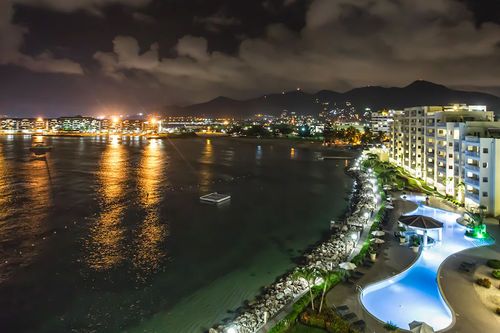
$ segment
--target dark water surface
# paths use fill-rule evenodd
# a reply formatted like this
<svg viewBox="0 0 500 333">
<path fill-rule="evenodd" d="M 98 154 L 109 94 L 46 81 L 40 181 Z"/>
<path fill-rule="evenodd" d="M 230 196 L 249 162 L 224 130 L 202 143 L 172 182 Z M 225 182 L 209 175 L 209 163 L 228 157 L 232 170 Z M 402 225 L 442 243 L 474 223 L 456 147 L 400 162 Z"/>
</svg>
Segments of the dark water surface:
<svg viewBox="0 0 500 333">
<path fill-rule="evenodd" d="M 262 286 L 272 283 L 276 277 L 295 265 L 292 260 L 320 238 L 329 228 L 329 220 L 344 213 L 352 181 L 344 172 L 345 161 L 317 162 L 318 150 L 293 148 L 293 143 L 273 142 L 258 143 L 221 139 L 191 139 L 168 141 L 127 138 L 44 138 L 54 149 L 45 159 L 36 159 L 28 152 L 33 140 L 28 136 L 2 136 L 0 144 L 0 332 L 200 332 L 226 317 L 246 300 L 254 297 Z M 232 194 L 231 204 L 218 207 L 199 203 L 199 196 L 212 191 Z"/>
</svg>

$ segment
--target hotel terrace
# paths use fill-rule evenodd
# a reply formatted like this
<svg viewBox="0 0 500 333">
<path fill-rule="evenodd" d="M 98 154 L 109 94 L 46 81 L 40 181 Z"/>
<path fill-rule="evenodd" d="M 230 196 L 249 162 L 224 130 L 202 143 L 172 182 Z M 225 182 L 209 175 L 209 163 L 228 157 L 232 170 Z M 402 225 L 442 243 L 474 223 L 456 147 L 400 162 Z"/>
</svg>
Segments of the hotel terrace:
<svg viewBox="0 0 500 333">
<path fill-rule="evenodd" d="M 420 179 L 441 193 L 452 197 L 465 204 L 466 208 L 476 208 L 483 205 L 487 213 L 495 216 L 500 215 L 500 182 L 496 178 L 500 173 L 500 163 L 496 163 L 496 158 L 500 156 L 500 122 L 494 122 L 494 112 L 486 110 L 486 106 L 456 104 L 447 106 L 426 106 L 407 108 L 400 114 L 394 116 L 389 153 L 389 161 L 403 168 L 413 176 Z"/>
</svg>

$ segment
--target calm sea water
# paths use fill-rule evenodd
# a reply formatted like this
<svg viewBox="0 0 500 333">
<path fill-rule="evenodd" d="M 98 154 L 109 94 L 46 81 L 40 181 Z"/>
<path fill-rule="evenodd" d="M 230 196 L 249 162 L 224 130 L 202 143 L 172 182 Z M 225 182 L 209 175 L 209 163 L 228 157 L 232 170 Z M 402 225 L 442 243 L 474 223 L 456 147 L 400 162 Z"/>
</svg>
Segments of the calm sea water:
<svg viewBox="0 0 500 333">
<path fill-rule="evenodd" d="M 34 158 L 29 151 L 33 139 L 28 136 L 4 137 L 0 141 L 0 332 L 201 332 L 220 320 L 233 316 L 230 312 L 258 294 L 260 287 L 272 283 L 278 275 L 294 266 L 293 260 L 327 231 L 330 219 L 340 216 L 345 211 L 352 181 L 344 172 L 345 161 L 317 162 L 318 150 L 293 147 L 293 143 L 262 142 L 258 143 L 221 139 L 143 140 L 131 138 L 45 138 L 45 142 L 53 146 L 53 151 L 44 158 Z M 231 203 L 220 207 L 199 203 L 199 196 L 213 191 L 232 194 Z"/>
</svg>

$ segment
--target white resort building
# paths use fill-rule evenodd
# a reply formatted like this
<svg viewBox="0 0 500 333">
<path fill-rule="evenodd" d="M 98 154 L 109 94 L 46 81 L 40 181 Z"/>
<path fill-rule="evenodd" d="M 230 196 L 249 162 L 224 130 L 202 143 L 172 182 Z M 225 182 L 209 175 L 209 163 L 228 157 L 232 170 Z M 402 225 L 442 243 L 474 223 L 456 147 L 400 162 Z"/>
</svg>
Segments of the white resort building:
<svg viewBox="0 0 500 333">
<path fill-rule="evenodd" d="M 441 193 L 452 197 L 463 203 L 469 208 L 484 206 L 486 212 L 492 215 L 500 215 L 500 181 L 496 182 L 496 174 L 500 175 L 500 163 L 495 164 L 496 156 L 500 156 L 500 122 L 494 122 L 494 115 L 493 111 L 487 111 L 486 106 L 456 104 L 448 106 L 426 106 L 407 108 L 400 114 L 395 116 L 392 128 L 389 155 L 390 161 L 406 170 L 411 175 L 422 180 L 428 185 L 434 188 Z"/>
<path fill-rule="evenodd" d="M 399 110 L 395 110 L 389 109 L 391 110 L 383 110 L 376 112 L 371 112 L 371 119 L 370 123 L 372 132 L 381 132 L 389 134 L 391 131 L 394 119 L 395 116 L 403 114 L 403 111 Z"/>
</svg>

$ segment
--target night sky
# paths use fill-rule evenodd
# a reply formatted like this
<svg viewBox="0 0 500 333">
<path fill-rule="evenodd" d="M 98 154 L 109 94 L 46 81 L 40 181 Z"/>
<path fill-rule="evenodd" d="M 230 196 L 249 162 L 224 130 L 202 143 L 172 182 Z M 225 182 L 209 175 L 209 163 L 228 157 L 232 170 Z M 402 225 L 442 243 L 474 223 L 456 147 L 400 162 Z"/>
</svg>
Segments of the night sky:
<svg viewBox="0 0 500 333">
<path fill-rule="evenodd" d="M 354 87 L 370 85 L 403 86 L 417 79 L 423 79 L 450 86 L 500 94 L 500 0 L 163 0 L 0 0 L 0 114 L 45 116 L 85 114 L 135 113 L 173 104 L 184 105 L 208 100 L 220 95 L 236 98 L 248 98 L 268 93 L 299 88 L 311 92 L 323 89 L 344 91 Z"/>
</svg>

